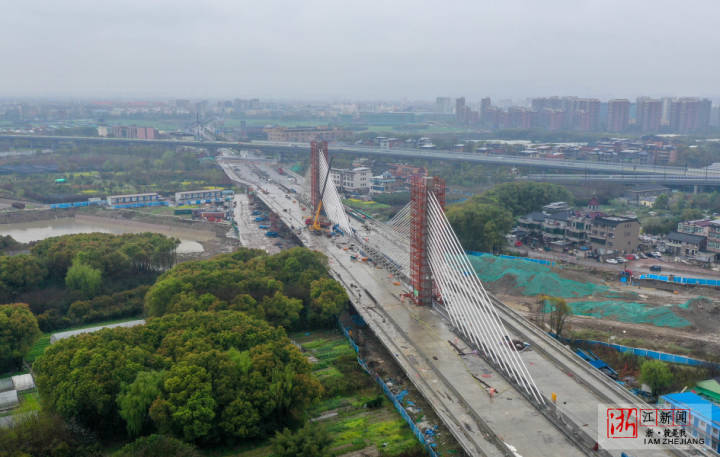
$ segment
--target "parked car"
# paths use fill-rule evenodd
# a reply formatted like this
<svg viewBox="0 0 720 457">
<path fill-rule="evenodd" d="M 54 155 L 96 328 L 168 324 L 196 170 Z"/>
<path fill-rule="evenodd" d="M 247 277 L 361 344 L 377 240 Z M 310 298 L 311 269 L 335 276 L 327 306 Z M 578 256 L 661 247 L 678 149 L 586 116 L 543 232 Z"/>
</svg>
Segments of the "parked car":
<svg viewBox="0 0 720 457">
<path fill-rule="evenodd" d="M 662 256 L 661 252 L 655 251 L 651 253 L 653 257 L 657 258 L 661 258 Z"/>
<path fill-rule="evenodd" d="M 627 261 L 626 259 L 622 257 L 619 257 L 615 259 L 618 263 L 626 263 Z"/>
<path fill-rule="evenodd" d="M 613 264 L 618 264 L 618 261 L 616 259 L 612 258 L 608 258 L 607 260 L 606 258 L 606 263 Z"/>
<path fill-rule="evenodd" d="M 651 267 L 650 265 L 650 270 L 654 272 L 660 272 L 662 271 L 662 267 L 659 265 L 652 265 Z"/>
<path fill-rule="evenodd" d="M 637 258 L 638 257 L 633 254 L 629 254 L 625 256 L 625 259 L 628 260 L 633 261 L 631 260 L 636 260 Z"/>
</svg>

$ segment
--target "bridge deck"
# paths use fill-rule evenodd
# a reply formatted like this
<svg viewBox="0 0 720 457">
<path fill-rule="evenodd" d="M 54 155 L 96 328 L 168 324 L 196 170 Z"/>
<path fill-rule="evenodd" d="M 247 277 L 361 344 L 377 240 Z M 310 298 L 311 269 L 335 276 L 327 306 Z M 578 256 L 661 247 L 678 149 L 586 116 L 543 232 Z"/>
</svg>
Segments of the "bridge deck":
<svg viewBox="0 0 720 457">
<path fill-rule="evenodd" d="M 332 272 L 345 286 L 359 311 L 458 440 L 470 455 L 512 455 L 511 449 L 524 456 L 567 456 L 591 454 L 591 450 L 567 439 L 549 418 L 543 415 L 480 357 L 473 355 L 459 355 L 447 341 L 452 341 L 464 350 L 468 349 L 456 336 L 445 319 L 432 309 L 420 308 L 402 301 L 403 286 L 394 285 L 386 270 L 377 269 L 366 263 L 351 260 L 348 252 L 337 247 L 337 241 L 309 235 L 304 230 L 300 237 L 305 246 L 322 251 L 328 256 Z M 558 393 L 558 408 L 591 437 L 597 432 L 597 403 L 625 403 L 637 400 L 567 350 L 514 312 L 498 302 L 496 306 L 510 334 L 531 342 L 534 348 L 521 354 L 535 380 L 546 397 L 552 392 Z M 281 194 L 285 192 L 273 183 L 262 182 L 268 193 L 259 192 L 258 196 L 290 226 L 303 226 L 304 216 L 298 205 Z M 392 237 L 371 223 L 376 238 L 379 234 L 386 252 L 395 256 L 405 248 Z M 230 177 L 248 182 L 258 181 L 250 171 L 240 168 L 236 173 L 230 166 L 222 165 Z M 499 393 L 492 399 L 478 378 L 497 389 Z M 620 456 L 619 450 L 608 454 Z"/>
</svg>

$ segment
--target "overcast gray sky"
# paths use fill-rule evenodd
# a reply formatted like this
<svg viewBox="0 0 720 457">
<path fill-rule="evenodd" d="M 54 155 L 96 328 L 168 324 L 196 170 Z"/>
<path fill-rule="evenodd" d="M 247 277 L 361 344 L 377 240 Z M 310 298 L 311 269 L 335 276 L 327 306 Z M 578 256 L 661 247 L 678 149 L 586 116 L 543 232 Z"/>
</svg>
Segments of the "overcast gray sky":
<svg viewBox="0 0 720 457">
<path fill-rule="evenodd" d="M 551 94 L 607 97 L 634 97 L 638 95 L 720 95 L 720 0 L 455 0 L 437 1 L 409 0 L 122 0 L 0 0 L 0 95 L 46 95 L 128 97 L 257 97 L 268 98 L 431 99 L 438 95 L 509 98 Z"/>
</svg>

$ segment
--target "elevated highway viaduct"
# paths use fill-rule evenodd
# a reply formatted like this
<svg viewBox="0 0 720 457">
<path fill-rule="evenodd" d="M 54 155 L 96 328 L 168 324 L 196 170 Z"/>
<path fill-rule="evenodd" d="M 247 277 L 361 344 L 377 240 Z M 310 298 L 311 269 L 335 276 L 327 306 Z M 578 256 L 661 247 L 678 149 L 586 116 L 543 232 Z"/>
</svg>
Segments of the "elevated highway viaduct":
<svg viewBox="0 0 720 457">
<path fill-rule="evenodd" d="M 461 161 L 493 165 L 565 170 L 581 173 L 641 174 L 650 175 L 671 175 L 691 177 L 703 177 L 706 181 L 720 183 L 720 172 L 710 172 L 705 169 L 668 166 L 660 166 L 648 164 L 629 164 L 613 162 L 605 162 L 532 158 L 506 155 L 467 153 L 438 150 L 404 149 L 386 149 L 353 145 L 333 144 L 333 153 L 395 158 Z M 212 149 L 225 148 L 241 148 L 272 152 L 303 152 L 309 149 L 308 143 L 256 141 L 241 142 L 152 139 L 138 139 L 94 137 L 7 134 L 0 134 L 0 140 L 24 140 L 30 145 L 50 145 L 70 141 L 94 144 L 126 144 L 171 145 L 204 147 Z"/>
</svg>

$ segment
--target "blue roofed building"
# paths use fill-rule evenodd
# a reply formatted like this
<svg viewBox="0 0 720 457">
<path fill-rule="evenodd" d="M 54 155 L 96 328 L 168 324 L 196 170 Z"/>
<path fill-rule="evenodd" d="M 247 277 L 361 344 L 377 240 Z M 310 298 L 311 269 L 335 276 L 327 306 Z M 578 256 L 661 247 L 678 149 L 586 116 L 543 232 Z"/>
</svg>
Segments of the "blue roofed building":
<svg viewBox="0 0 720 457">
<path fill-rule="evenodd" d="M 658 402 L 658 407 L 669 407 L 675 409 L 686 409 L 690 411 L 688 428 L 689 435 L 699 438 L 703 438 L 706 445 L 714 451 L 720 454 L 720 407 L 697 394 L 692 392 L 683 392 L 681 393 L 674 393 L 661 396 Z"/>
</svg>

